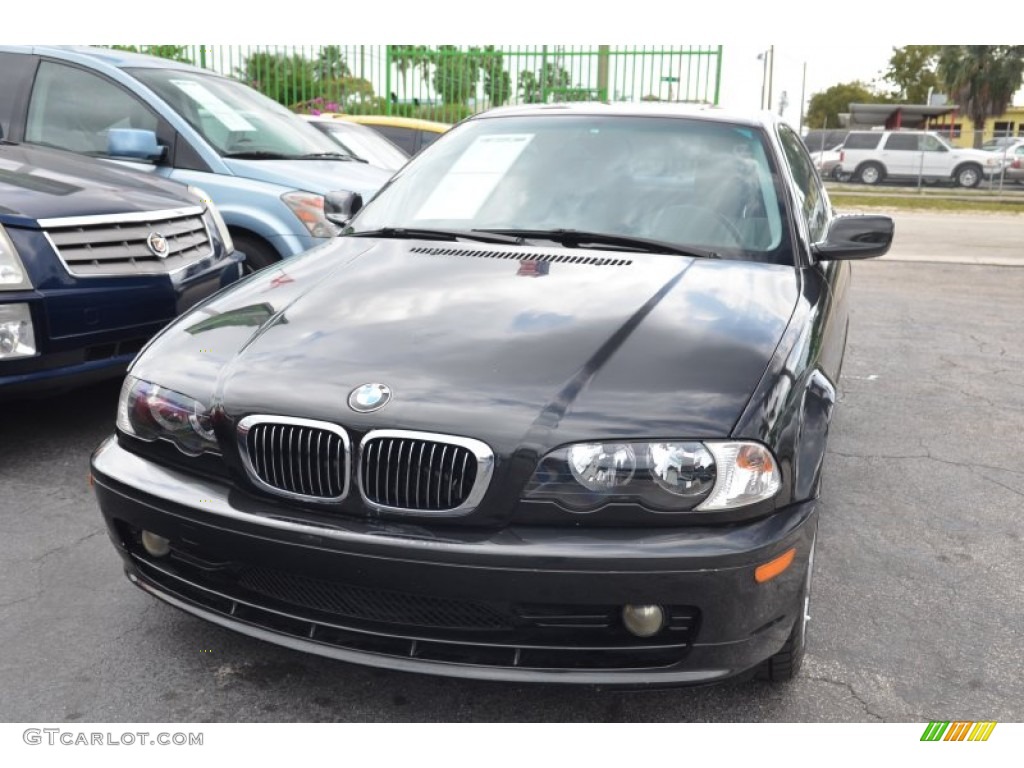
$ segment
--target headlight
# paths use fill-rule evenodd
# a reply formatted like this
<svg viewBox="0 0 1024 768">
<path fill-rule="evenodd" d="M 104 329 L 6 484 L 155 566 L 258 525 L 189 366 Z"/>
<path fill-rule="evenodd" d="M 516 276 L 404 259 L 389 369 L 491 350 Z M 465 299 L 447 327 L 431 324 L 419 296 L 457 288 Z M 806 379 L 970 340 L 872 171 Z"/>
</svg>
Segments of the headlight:
<svg viewBox="0 0 1024 768">
<path fill-rule="evenodd" d="M 202 201 L 211 217 L 227 252 L 229 253 L 234 251 L 233 240 L 220 212 L 213 200 L 205 191 L 198 187 L 189 185 L 188 190 Z"/>
<path fill-rule="evenodd" d="M 733 441 L 712 442 L 680 441 L 585 443 L 566 446 L 547 455 L 540 463 L 524 493 L 524 499 L 553 501 L 573 511 L 589 512 L 610 503 L 634 503 L 656 512 L 714 511 L 741 507 L 772 498 L 782 483 L 775 459 L 768 449 L 756 443 Z"/>
<path fill-rule="evenodd" d="M 30 279 L 13 244 L 4 227 L 0 224 L 0 291 L 19 290 L 27 290 L 33 287 Z"/>
<path fill-rule="evenodd" d="M 145 441 L 166 440 L 171 442 L 185 455 L 196 456 L 204 452 L 219 453 L 212 425 L 212 415 L 200 402 L 181 394 L 128 375 L 122 387 L 117 414 L 117 427 L 123 432 Z"/>
<path fill-rule="evenodd" d="M 334 237 L 340 233 L 342 229 L 326 218 L 325 213 L 325 196 L 303 192 L 290 192 L 281 196 L 282 200 L 300 220 L 312 236 L 325 238 Z"/>
<path fill-rule="evenodd" d="M 12 304 L 0 304 L 0 360 L 5 360 L 35 356 L 36 352 L 34 332 L 29 305 L 25 303 L 16 303 Z"/>
</svg>

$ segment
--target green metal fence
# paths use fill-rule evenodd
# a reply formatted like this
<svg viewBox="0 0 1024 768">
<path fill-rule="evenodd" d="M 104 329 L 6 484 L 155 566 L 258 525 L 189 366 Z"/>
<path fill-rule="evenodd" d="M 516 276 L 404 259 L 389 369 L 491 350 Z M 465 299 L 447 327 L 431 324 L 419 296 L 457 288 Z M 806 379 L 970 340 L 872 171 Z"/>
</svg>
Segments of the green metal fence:
<svg viewBox="0 0 1024 768">
<path fill-rule="evenodd" d="M 141 46 L 131 46 L 136 50 L 186 61 L 241 80 L 298 112 L 335 111 L 405 115 L 452 122 L 495 105 L 583 100 L 626 101 L 676 101 L 718 103 L 722 56 L 722 46 L 530 46 L 526 47 L 421 45 L 235 46 Z"/>
</svg>

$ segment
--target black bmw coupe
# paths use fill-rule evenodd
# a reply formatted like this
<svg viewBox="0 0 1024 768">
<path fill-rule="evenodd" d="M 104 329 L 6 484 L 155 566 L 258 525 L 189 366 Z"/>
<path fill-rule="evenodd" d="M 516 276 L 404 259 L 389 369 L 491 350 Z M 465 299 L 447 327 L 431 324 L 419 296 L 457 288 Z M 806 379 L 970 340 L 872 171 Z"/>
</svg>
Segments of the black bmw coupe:
<svg viewBox="0 0 1024 768">
<path fill-rule="evenodd" d="M 347 225 L 341 238 L 257 273 L 185 314 L 139 353 L 123 385 L 114 434 L 92 456 L 95 491 L 129 579 L 154 597 L 208 621 L 284 646 L 360 664 L 481 679 L 637 685 L 710 682 L 752 672 L 773 681 L 791 678 L 803 659 L 822 467 L 848 330 L 850 260 L 882 255 L 892 243 L 893 221 L 882 216 L 836 216 L 800 137 L 779 119 L 699 106 L 576 104 L 496 109 L 463 122 L 403 168 L 365 208 L 355 195 L 327 201 L 333 218 Z"/>
</svg>

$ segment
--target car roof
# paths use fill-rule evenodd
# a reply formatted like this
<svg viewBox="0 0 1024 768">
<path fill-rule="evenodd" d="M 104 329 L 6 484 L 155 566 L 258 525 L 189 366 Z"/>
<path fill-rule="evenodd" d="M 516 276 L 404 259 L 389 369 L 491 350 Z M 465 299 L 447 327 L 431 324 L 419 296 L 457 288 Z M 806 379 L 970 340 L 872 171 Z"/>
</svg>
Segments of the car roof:
<svg viewBox="0 0 1024 768">
<path fill-rule="evenodd" d="M 140 53 L 92 46 L 67 46 L 36 45 L 32 46 L 0 46 L 0 51 L 32 54 L 73 61 L 80 61 L 90 59 L 118 68 L 160 68 L 193 71 L 216 76 L 215 72 L 186 63 Z"/>
<path fill-rule="evenodd" d="M 422 130 L 438 133 L 442 133 L 451 128 L 451 124 L 423 119 L 398 116 L 351 114 L 334 114 L 334 118 L 362 124 L 383 125 Z"/>
<path fill-rule="evenodd" d="M 513 116 L 534 116 L 560 114 L 654 117 L 678 117 L 746 125 L 754 127 L 766 127 L 778 123 L 780 119 L 772 113 L 733 110 L 709 104 L 666 102 L 615 103 L 597 102 L 566 102 L 564 103 L 528 105 L 495 108 L 472 116 L 469 120 Z"/>
</svg>

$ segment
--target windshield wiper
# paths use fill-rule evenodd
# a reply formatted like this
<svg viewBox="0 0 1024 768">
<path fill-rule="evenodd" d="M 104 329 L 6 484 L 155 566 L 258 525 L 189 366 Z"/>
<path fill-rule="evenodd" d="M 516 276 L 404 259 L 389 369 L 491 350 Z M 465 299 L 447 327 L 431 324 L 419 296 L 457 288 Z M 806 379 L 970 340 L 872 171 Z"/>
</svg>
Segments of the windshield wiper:
<svg viewBox="0 0 1024 768">
<path fill-rule="evenodd" d="M 344 161 L 352 161 L 357 160 L 352 155 L 339 152 L 319 152 L 315 153 L 310 153 L 294 156 L 294 159 L 334 159 Z"/>
<path fill-rule="evenodd" d="M 476 232 L 482 232 L 512 236 L 528 239 L 547 239 L 568 247 L 578 247 L 585 244 L 617 246 L 652 253 L 660 253 L 712 259 L 720 258 L 719 254 L 713 251 L 696 247 L 683 247 L 667 242 L 652 239 L 572 229 L 524 229 L 504 228 L 498 229 L 472 230 Z"/>
<path fill-rule="evenodd" d="M 239 159 L 274 159 L 287 160 L 296 159 L 295 155 L 288 155 L 278 152 L 259 150 L 249 150 L 245 151 L 224 152 L 221 157 Z"/>
<path fill-rule="evenodd" d="M 488 232 L 481 230 L 464 230 L 421 228 L 386 227 L 381 229 L 352 232 L 346 234 L 353 237 L 376 237 L 401 239 L 410 238 L 446 240 L 467 239 L 482 242 L 504 244 L 522 244 L 522 238 L 506 235 L 502 233 Z"/>
</svg>

